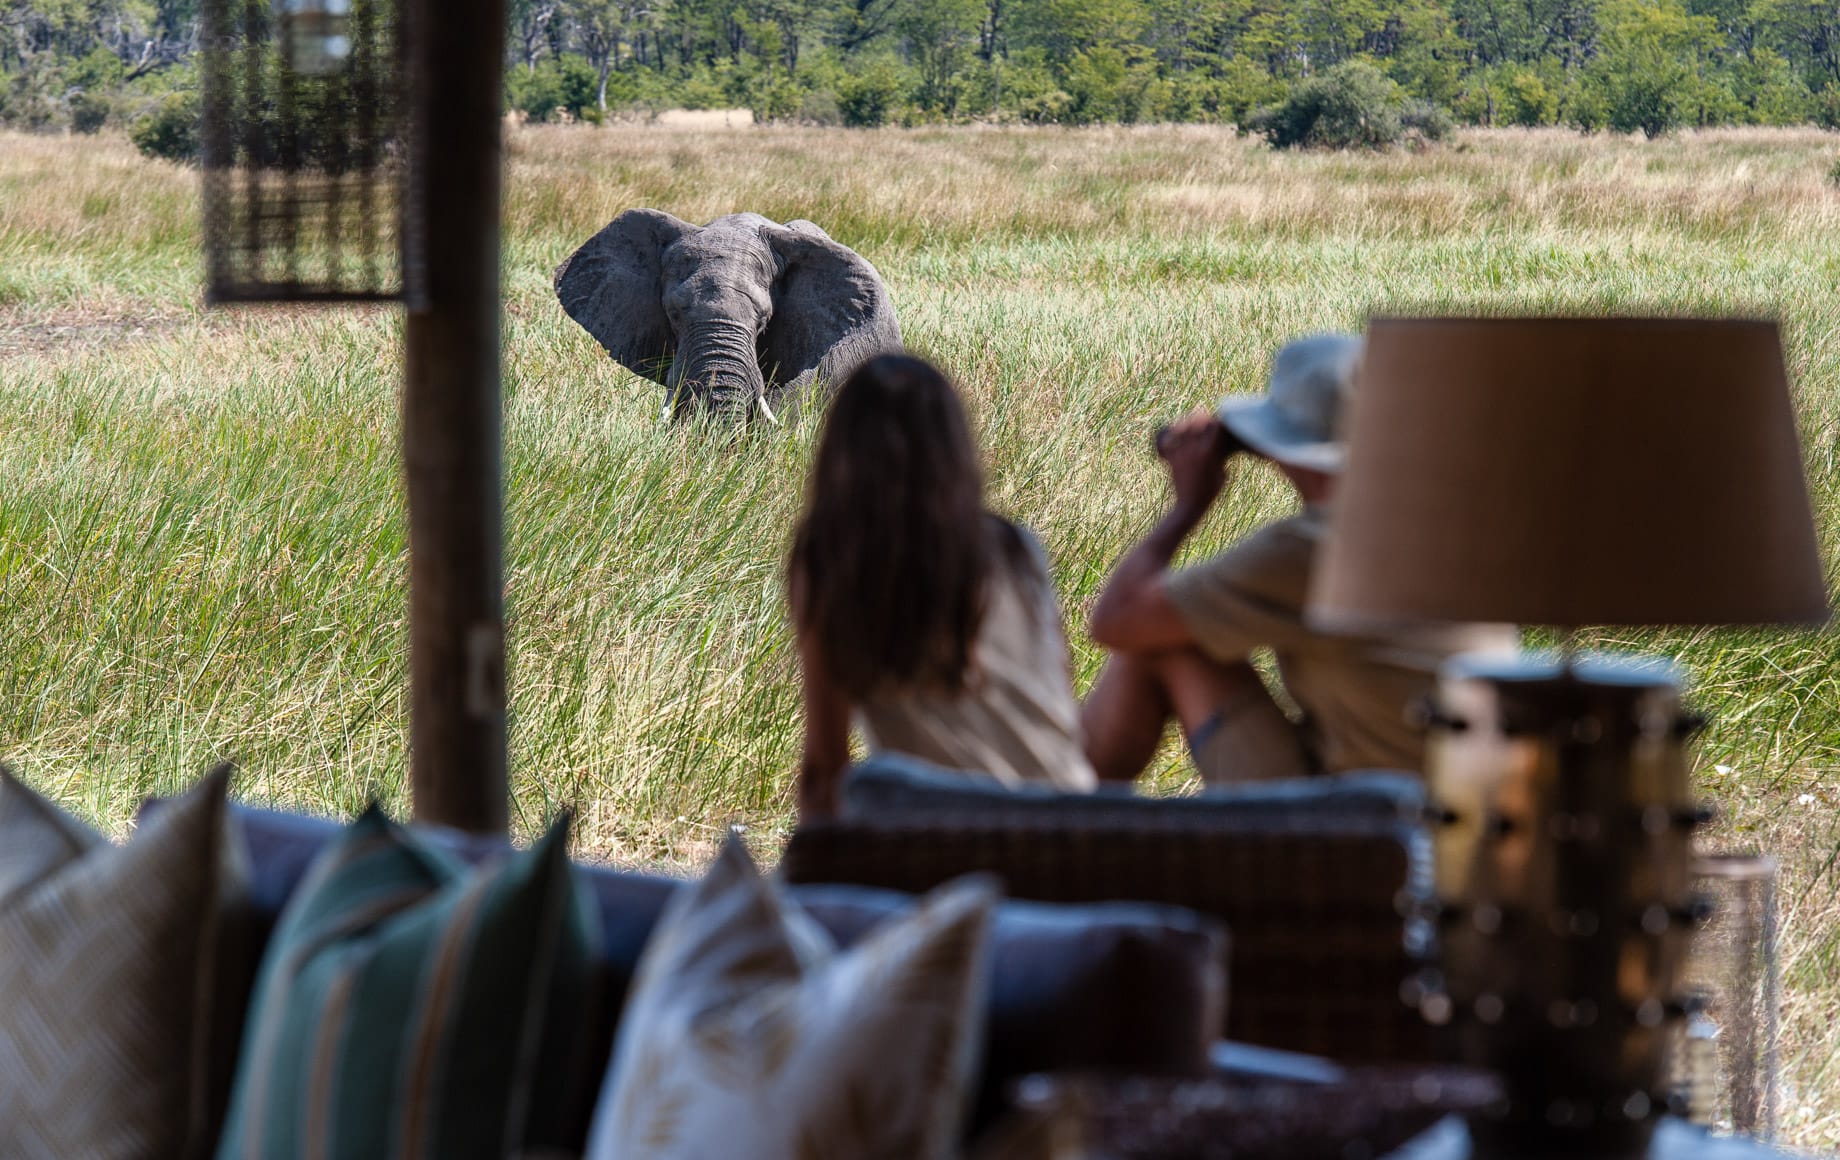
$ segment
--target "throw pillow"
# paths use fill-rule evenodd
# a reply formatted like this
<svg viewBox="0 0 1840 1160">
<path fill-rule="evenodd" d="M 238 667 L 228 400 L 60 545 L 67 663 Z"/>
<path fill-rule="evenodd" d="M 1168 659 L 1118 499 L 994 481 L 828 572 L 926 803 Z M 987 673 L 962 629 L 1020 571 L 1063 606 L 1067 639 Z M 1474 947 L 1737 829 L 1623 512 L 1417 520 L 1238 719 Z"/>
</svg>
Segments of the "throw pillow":
<svg viewBox="0 0 1840 1160">
<path fill-rule="evenodd" d="M 12 1160 L 134 1160 L 205 1155 L 210 1148 L 208 1050 L 213 1028 L 213 971 L 223 909 L 240 888 L 224 835 L 228 769 L 216 770 L 163 815 L 142 825 L 128 846 L 117 848 L 0 769 L 0 1069 L 0 1155 Z"/>
<path fill-rule="evenodd" d="M 323 852 L 289 901 L 268 945 L 253 999 L 229 1119 L 218 1149 L 218 1158 L 389 1157 L 401 1160 L 501 1160 L 538 1144 L 562 1104 L 571 1052 L 553 1037 L 580 1032 L 567 1016 L 585 994 L 592 913 L 576 888 L 566 857 L 566 820 L 525 851 L 476 871 L 398 827 L 373 807 Z"/>
<path fill-rule="evenodd" d="M 740 843 L 731 839 L 704 880 L 672 899 L 645 952 L 623 1018 L 589 1148 L 590 1160 L 803 1160 L 808 1157 L 847 1157 L 851 1160 L 934 1160 L 953 1149 L 973 1073 L 981 1014 L 986 932 L 997 892 L 983 879 L 949 884 L 844 952 L 754 867 Z"/>
</svg>

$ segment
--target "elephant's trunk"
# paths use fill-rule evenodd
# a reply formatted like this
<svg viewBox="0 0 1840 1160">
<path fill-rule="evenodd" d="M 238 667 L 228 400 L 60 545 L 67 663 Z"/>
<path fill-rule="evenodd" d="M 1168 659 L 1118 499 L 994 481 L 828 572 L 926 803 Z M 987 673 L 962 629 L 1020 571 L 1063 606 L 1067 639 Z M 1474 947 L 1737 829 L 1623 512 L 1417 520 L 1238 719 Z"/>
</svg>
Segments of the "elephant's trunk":
<svg viewBox="0 0 1840 1160">
<path fill-rule="evenodd" d="M 748 327 L 730 322 L 707 323 L 685 337 L 674 360 L 667 384 L 670 395 L 669 410 L 673 417 L 683 417 L 697 406 L 705 407 L 714 416 L 736 422 L 746 421 L 764 398 L 765 383 L 758 362 L 753 331 Z"/>
</svg>

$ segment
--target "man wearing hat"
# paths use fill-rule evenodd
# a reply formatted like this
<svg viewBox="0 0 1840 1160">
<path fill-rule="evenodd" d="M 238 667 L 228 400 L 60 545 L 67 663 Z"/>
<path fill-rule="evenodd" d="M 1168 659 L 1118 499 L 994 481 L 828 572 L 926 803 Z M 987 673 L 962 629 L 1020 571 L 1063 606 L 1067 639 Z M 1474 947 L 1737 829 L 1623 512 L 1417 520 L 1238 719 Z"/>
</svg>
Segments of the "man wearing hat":
<svg viewBox="0 0 1840 1160">
<path fill-rule="evenodd" d="M 1355 336 L 1329 334 L 1299 339 L 1278 351 L 1265 397 L 1224 400 L 1217 413 L 1199 408 L 1159 435 L 1157 451 L 1170 470 L 1175 501 L 1155 530 L 1117 564 L 1091 612 L 1090 635 L 1113 654 L 1085 702 L 1083 721 L 1089 758 L 1103 780 L 1131 780 L 1150 762 L 1171 717 L 1182 727 L 1200 774 L 1210 783 L 1368 768 L 1421 769 L 1424 741 L 1408 710 L 1432 690 L 1437 664 L 1456 652 L 1517 647 L 1517 635 L 1508 626 L 1463 626 L 1404 631 L 1384 638 L 1333 636 L 1311 629 L 1302 619 L 1312 566 L 1326 532 L 1326 513 L 1343 459 L 1338 423 L 1358 368 L 1362 341 Z M 1218 556 L 1172 572 L 1169 563 L 1226 485 L 1228 460 L 1241 449 L 1272 463 L 1294 485 L 1303 510 L 1258 530 Z M 1285 694 L 1302 716 L 1288 715 L 1250 662 L 1261 648 L 1272 651 Z"/>
</svg>

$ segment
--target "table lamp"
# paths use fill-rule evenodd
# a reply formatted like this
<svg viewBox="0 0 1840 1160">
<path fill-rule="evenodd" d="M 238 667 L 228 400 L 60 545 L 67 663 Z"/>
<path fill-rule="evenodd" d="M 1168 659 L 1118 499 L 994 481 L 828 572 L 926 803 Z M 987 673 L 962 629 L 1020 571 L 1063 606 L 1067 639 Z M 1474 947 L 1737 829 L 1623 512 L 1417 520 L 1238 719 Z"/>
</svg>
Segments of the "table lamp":
<svg viewBox="0 0 1840 1160">
<path fill-rule="evenodd" d="M 1693 808 L 1684 742 L 1695 722 L 1680 706 L 1680 676 L 1668 660 L 1575 652 L 1568 634 L 1584 626 L 1819 624 L 1829 611 L 1777 329 L 1769 321 L 1628 319 L 1377 319 L 1371 325 L 1348 425 L 1346 458 L 1307 611 L 1318 628 L 1355 634 L 1416 622 L 1501 621 L 1563 629 L 1568 643 L 1557 653 L 1509 658 L 1458 657 L 1445 667 L 1432 705 L 1426 774 L 1435 814 L 1443 971 L 1410 987 L 1428 1018 L 1453 1025 L 1462 1060 L 1501 1072 L 1507 1108 L 1470 1126 L 1475 1153 L 1496 1156 L 1640 1156 L 1666 1103 L 1660 1091 L 1669 1024 L 1684 1013 L 1677 977 L 1698 913 L 1688 887 Z"/>
</svg>

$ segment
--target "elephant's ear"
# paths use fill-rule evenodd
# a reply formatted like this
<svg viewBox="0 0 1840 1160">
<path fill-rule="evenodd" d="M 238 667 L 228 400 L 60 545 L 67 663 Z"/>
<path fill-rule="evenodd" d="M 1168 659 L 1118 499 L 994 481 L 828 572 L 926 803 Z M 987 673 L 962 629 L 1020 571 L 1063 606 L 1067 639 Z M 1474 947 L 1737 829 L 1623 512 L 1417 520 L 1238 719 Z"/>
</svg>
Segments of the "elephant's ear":
<svg viewBox="0 0 1840 1160">
<path fill-rule="evenodd" d="M 621 364 L 641 375 L 663 382 L 675 349 L 674 337 L 662 305 L 662 252 L 696 227 L 658 210 L 636 209 L 624 212 L 575 251 L 554 272 L 554 287 L 565 312 L 585 329 Z"/>
<path fill-rule="evenodd" d="M 772 316 L 758 344 L 761 369 L 779 390 L 807 387 L 817 376 L 836 384 L 859 365 L 879 354 L 901 350 L 901 335 L 891 299 L 877 270 L 866 260 L 808 223 L 800 222 L 791 227 L 763 227 L 761 235 L 775 253 L 782 270 L 774 288 Z"/>
</svg>

